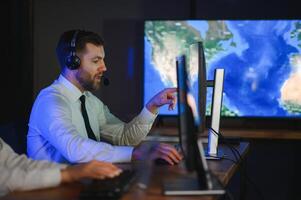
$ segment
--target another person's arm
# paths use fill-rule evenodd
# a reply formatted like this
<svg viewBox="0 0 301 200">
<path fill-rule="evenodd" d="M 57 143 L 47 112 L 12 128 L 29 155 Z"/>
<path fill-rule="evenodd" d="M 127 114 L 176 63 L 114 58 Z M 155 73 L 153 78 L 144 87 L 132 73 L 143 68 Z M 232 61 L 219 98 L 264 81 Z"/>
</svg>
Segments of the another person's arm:
<svg viewBox="0 0 301 200">
<path fill-rule="evenodd" d="M 36 161 L 29 159 L 24 155 L 18 155 L 7 145 L 0 139 L 0 169 L 1 173 L 0 180 L 0 196 L 13 191 L 31 190 L 57 186 L 61 183 L 66 183 L 76 181 L 83 178 L 90 178 L 101 179 L 109 177 L 110 178 L 119 175 L 121 171 L 119 168 L 110 163 L 106 163 L 97 161 L 92 161 L 88 163 L 81 164 L 72 166 L 63 165 L 55 163 L 51 163 L 46 161 Z"/>
<path fill-rule="evenodd" d="M 0 177 L 0 196 L 4 195 L 7 193 L 15 191 L 19 191 L 36 189 L 43 188 L 52 187 L 56 186 L 60 184 L 61 178 L 60 169 L 58 168 L 54 168 L 35 170 L 37 169 L 25 170 L 21 168 L 23 167 L 18 167 L 10 168 L 6 166 L 0 165 L 1 176 Z"/>
<path fill-rule="evenodd" d="M 42 169 L 37 169 L 33 168 L 26 170 L 21 167 L 23 166 L 17 166 L 13 168 L 9 168 L 5 166 L 0 165 L 1 176 L 0 177 L 0 196 L 1 196 L 9 192 L 17 191 L 21 191 L 46 188 L 58 186 L 61 183 L 68 183 L 72 182 L 77 181 L 83 178 L 91 178 L 98 179 L 111 178 L 120 174 L 121 170 L 112 164 L 96 161 L 90 161 L 92 162 L 77 165 L 69 166 L 61 170 L 59 166 L 55 167 L 50 163 L 51 167 Z M 35 161 L 38 163 L 41 161 Z"/>
<path fill-rule="evenodd" d="M 75 181 L 79 180 L 83 178 L 90 178 L 99 179 L 112 178 L 120 174 L 121 170 L 117 167 L 111 163 L 102 162 L 94 160 L 87 163 L 69 166 L 66 168 L 61 170 L 61 181 L 62 183 L 66 183 Z"/>
</svg>

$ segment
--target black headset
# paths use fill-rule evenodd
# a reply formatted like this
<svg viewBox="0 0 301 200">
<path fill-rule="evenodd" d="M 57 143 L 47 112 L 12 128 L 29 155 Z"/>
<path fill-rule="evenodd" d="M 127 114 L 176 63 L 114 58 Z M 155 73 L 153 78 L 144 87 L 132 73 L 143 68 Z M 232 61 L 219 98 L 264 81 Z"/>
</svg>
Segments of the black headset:
<svg viewBox="0 0 301 200">
<path fill-rule="evenodd" d="M 76 30 L 73 35 L 72 39 L 70 43 L 70 54 L 66 57 L 65 62 L 65 64 L 69 69 L 74 70 L 79 68 L 81 62 L 80 58 L 76 55 L 76 42 L 77 36 L 79 32 L 79 30 Z"/>
</svg>

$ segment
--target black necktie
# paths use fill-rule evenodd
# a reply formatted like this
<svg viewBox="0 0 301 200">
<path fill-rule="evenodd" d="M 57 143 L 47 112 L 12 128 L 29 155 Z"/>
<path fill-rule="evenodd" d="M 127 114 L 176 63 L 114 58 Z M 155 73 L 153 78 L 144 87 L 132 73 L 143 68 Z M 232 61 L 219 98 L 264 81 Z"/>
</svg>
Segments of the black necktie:
<svg viewBox="0 0 301 200">
<path fill-rule="evenodd" d="M 87 133 L 89 138 L 95 140 L 96 142 L 96 138 L 90 125 L 88 116 L 85 104 L 85 95 L 82 95 L 80 98 L 81 104 L 81 108 L 82 116 L 83 116 L 86 129 Z"/>
</svg>

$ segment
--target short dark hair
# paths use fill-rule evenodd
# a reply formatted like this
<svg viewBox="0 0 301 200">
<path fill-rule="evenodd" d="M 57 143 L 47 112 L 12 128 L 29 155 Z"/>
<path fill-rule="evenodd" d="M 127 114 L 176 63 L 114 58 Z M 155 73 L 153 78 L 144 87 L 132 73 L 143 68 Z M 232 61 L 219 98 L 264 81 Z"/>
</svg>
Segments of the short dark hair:
<svg viewBox="0 0 301 200">
<path fill-rule="evenodd" d="M 104 41 L 99 35 L 95 33 L 90 31 L 78 30 L 71 30 L 63 33 L 60 38 L 56 48 L 56 52 L 59 63 L 62 70 L 65 66 L 65 63 L 66 57 L 70 55 L 71 49 L 71 41 L 76 31 L 78 31 L 78 32 L 75 43 L 75 49 L 76 53 L 80 53 L 84 50 L 87 43 L 91 43 L 97 46 L 104 46 Z"/>
</svg>

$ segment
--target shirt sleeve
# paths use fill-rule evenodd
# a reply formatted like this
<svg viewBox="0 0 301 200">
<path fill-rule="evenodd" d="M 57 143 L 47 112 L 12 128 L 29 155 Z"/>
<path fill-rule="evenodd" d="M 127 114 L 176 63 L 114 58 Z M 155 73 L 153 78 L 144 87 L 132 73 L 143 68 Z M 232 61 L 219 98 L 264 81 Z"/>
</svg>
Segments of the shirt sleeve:
<svg viewBox="0 0 301 200">
<path fill-rule="evenodd" d="M 29 190 L 41 188 L 51 187 L 59 185 L 61 181 L 61 169 L 66 168 L 67 165 L 52 163 L 45 161 L 36 161 L 29 159 L 24 155 L 19 155 L 14 152 L 11 148 L 0 139 L 0 169 L 1 173 L 0 180 L 0 196 L 4 195 L 9 192 L 20 190 Z"/>
<path fill-rule="evenodd" d="M 68 101 L 63 98 L 59 95 L 51 94 L 40 99 L 35 106 L 35 114 L 43 113 L 43 117 L 38 116 L 34 116 L 32 120 L 35 120 L 35 125 L 45 139 L 71 163 L 78 163 L 87 162 L 95 159 L 96 160 L 108 162 L 127 162 L 131 161 L 131 158 L 133 147 L 119 146 L 113 146 L 104 142 L 98 142 L 80 135 L 72 122 L 71 109 L 68 105 Z M 35 128 L 29 124 L 30 128 Z"/>
<path fill-rule="evenodd" d="M 16 191 L 28 190 L 45 188 L 49 187 L 53 187 L 59 185 L 61 181 L 61 176 L 60 169 L 58 168 L 41 169 L 39 170 L 34 169 L 27 171 L 19 167 L 9 168 L 5 166 L 0 166 L 1 175 L 0 178 L 0 196 L 4 195 L 9 192 Z"/>
<path fill-rule="evenodd" d="M 106 123 L 101 125 L 101 136 L 106 140 L 111 142 L 116 145 L 136 145 L 140 143 L 146 136 L 149 132 L 157 115 L 151 113 L 148 109 L 144 107 L 140 114 L 133 119 L 129 123 L 125 123 L 121 121 L 110 112 L 107 106 L 103 105 L 104 115 L 104 121 L 100 115 L 100 120 Z"/>
<path fill-rule="evenodd" d="M 64 169 L 68 166 L 65 164 L 61 164 L 44 160 L 39 161 L 33 160 L 29 158 L 25 155 L 24 154 L 20 155 L 16 154 L 11 148 L 0 139 L 0 141 L 2 145 L 2 147 L 0 151 L 1 159 L 0 165 L 4 165 L 9 168 L 13 168 L 17 167 L 26 171 L 32 170 L 33 169 L 37 170 L 52 169 Z"/>
</svg>

